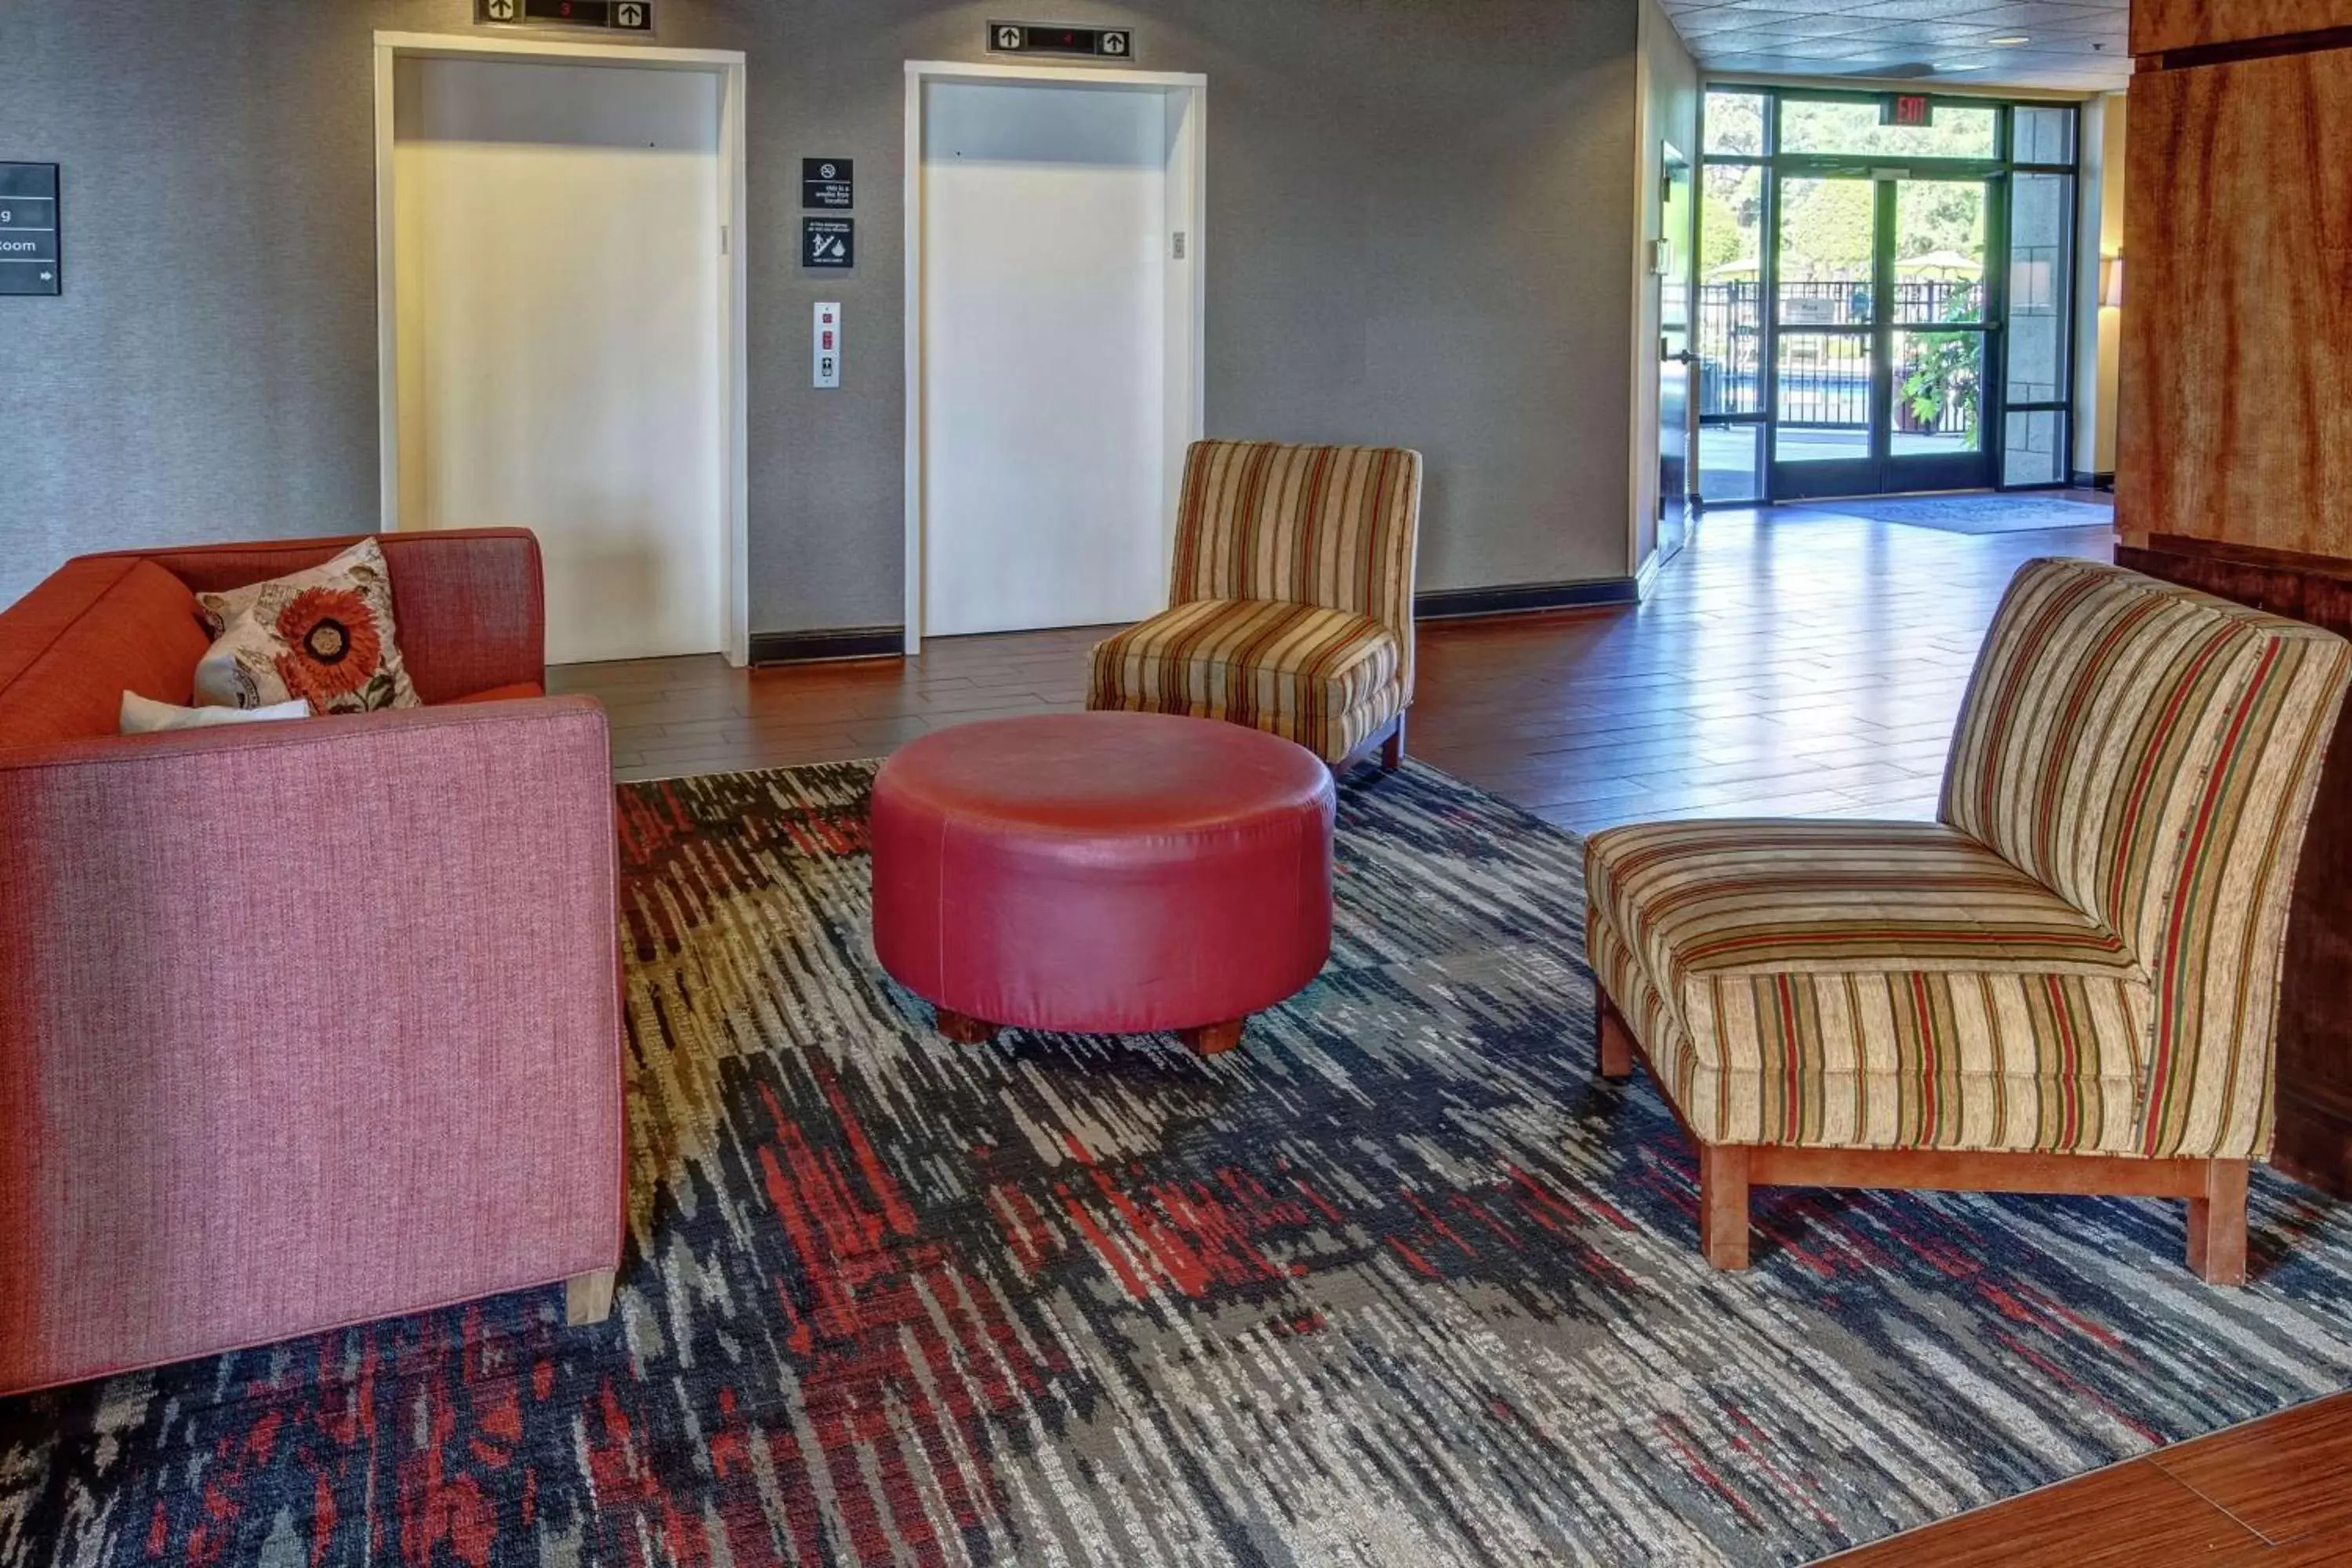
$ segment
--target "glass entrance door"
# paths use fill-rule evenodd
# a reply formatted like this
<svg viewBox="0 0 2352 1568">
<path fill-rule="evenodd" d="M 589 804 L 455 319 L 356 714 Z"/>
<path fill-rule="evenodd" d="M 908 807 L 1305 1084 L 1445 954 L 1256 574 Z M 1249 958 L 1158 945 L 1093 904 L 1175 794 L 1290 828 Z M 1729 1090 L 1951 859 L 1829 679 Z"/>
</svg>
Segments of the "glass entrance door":
<svg viewBox="0 0 2352 1568">
<path fill-rule="evenodd" d="M 1995 482 L 1987 437 L 1986 404 L 1993 331 L 1987 297 L 1994 187 L 1989 181 L 1898 179 L 1879 182 L 1887 220 L 1882 230 L 1881 258 L 1890 271 L 1891 321 L 1886 342 L 1890 427 L 1880 491 L 1933 490 L 1990 487 Z"/>
<path fill-rule="evenodd" d="M 1659 229 L 1668 253 L 1659 281 L 1660 359 L 1658 397 L 1659 481 L 1656 557 L 1662 563 L 1681 550 L 1686 537 L 1693 489 L 1691 472 L 1695 428 L 1690 370 L 1696 358 L 1692 351 L 1688 275 L 1694 213 L 1692 165 L 1670 142 L 1663 145 Z"/>
<path fill-rule="evenodd" d="M 1875 489 L 1885 425 L 1878 371 L 1882 310 L 1877 266 L 1878 184 L 1863 174 L 1785 175 L 1778 181 L 1771 292 L 1774 308 L 1772 495 L 1780 499 L 1868 494 Z"/>
<path fill-rule="evenodd" d="M 1986 291 L 1995 247 L 1993 183 L 1982 177 L 1915 178 L 1906 170 L 1856 169 L 1780 176 L 1773 247 L 1774 333 L 1772 492 L 1778 500 L 1796 500 L 1984 487 L 1995 482 L 1985 429 L 1988 379 L 1999 345 Z"/>
</svg>

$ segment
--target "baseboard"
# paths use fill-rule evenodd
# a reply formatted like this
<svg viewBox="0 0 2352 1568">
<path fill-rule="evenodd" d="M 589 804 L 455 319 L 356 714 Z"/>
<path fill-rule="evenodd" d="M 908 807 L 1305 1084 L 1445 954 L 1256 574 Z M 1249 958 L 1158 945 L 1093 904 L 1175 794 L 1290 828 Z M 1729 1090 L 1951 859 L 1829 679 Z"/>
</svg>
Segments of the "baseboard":
<svg viewBox="0 0 2352 1568">
<path fill-rule="evenodd" d="M 750 663 L 761 666 L 899 656 L 905 649 L 905 634 L 902 626 L 883 626 L 796 632 L 754 633 L 749 640 Z"/>
<path fill-rule="evenodd" d="M 2097 472 L 2084 470 L 2073 470 L 2069 477 L 2070 488 L 2112 492 L 2115 489 L 2116 476 L 2113 471 Z"/>
<path fill-rule="evenodd" d="M 1451 619 L 1561 609 L 1632 605 L 1640 602 L 1636 581 L 1631 577 L 1572 583 L 1533 584 L 1422 593 L 1415 597 L 1415 619 Z M 898 625 L 794 632 L 755 633 L 750 637 L 749 660 L 754 667 L 898 656 L 904 650 L 904 628 Z"/>
<path fill-rule="evenodd" d="M 1629 606 L 1638 604 L 1640 596 L 1635 578 L 1626 577 L 1580 582 L 1513 584 L 1490 587 L 1423 592 L 1415 596 L 1414 610 L 1416 620 L 1439 620 L 1517 614 L 1559 609 Z"/>
</svg>

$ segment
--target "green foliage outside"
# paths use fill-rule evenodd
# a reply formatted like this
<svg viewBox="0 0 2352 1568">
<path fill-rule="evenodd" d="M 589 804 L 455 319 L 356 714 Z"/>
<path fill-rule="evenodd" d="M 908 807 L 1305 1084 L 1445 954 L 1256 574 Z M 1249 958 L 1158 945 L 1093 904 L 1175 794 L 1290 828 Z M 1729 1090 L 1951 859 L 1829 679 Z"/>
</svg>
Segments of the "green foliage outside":
<svg viewBox="0 0 2352 1568">
<path fill-rule="evenodd" d="M 1791 281 L 1864 281 L 1869 277 L 1874 238 L 1874 183 L 1864 179 L 1790 181 L 1783 188 L 1781 277 Z M 1782 104 L 1783 149 L 1923 157 L 1990 158 L 1993 151 L 1991 110 L 1942 108 L 1935 125 L 1924 128 L 1881 127 L 1874 103 L 1790 101 Z M 1944 253 L 1981 260 L 1985 237 L 1985 193 L 1980 184 L 1920 182 L 1905 184 L 1897 216 L 1897 265 Z M 1762 177 L 1753 169 L 1717 166 L 1706 171 L 1699 247 L 1702 277 L 1736 262 L 1753 262 L 1761 255 Z M 1714 93 L 1708 97 L 1707 150 L 1712 154 L 1757 155 L 1762 147 L 1761 98 L 1747 93 Z"/>
<path fill-rule="evenodd" d="M 1876 183 L 1864 178 L 1793 178 L 1782 183 L 1780 277 L 1787 282 L 1866 284 L 1873 278 Z M 1912 158 L 1990 159 L 1995 152 L 1993 110 L 1943 105 L 1931 127 L 1880 126 L 1875 103 L 1784 101 L 1781 107 L 1782 151 Z M 1898 186 L 1895 255 L 1898 281 L 1980 281 L 1986 251 L 1987 192 L 1981 181 L 1908 181 Z M 1972 441 L 1979 436 L 1981 337 L 1973 333 L 1926 331 L 1908 334 L 1897 380 L 1897 409 L 1914 429 L 1933 429 L 1956 407 Z M 1737 268 L 1753 281 L 1763 247 L 1764 175 L 1757 167 L 1716 164 L 1703 169 L 1698 256 L 1701 282 L 1724 280 Z M 1711 156 L 1760 156 L 1763 144 L 1763 96 L 1719 91 L 1709 95 L 1706 147 Z M 1979 321 L 1981 299 L 1956 288 L 1940 304 L 1953 322 Z"/>
<path fill-rule="evenodd" d="M 1963 416 L 1963 432 L 1973 444 L 1978 432 L 1981 399 L 1976 395 L 1982 337 L 1977 333 L 1931 332 L 1916 335 L 1911 341 L 1912 353 L 1896 395 L 1917 429 L 1937 429 L 1945 409 L 1956 403 Z M 1972 306 L 1955 313 L 1957 319 L 1976 321 L 1979 311 Z"/>
</svg>

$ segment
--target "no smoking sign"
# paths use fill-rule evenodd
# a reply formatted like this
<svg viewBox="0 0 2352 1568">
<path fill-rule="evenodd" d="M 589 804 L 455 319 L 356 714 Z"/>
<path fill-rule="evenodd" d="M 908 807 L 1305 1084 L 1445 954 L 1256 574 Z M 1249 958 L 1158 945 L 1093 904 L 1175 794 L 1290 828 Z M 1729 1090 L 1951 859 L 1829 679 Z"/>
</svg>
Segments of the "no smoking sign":
<svg viewBox="0 0 2352 1568">
<path fill-rule="evenodd" d="M 854 206 L 854 163 L 848 158 L 803 158 L 802 179 L 803 209 L 846 210 Z"/>
</svg>

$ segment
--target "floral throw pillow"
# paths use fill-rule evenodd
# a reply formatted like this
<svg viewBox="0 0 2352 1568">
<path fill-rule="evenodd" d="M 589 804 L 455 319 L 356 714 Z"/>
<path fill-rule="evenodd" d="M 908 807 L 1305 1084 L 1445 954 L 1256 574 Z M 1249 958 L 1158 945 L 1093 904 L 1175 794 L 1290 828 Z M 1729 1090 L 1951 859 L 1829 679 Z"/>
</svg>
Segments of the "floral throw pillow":
<svg viewBox="0 0 2352 1568">
<path fill-rule="evenodd" d="M 381 550 L 373 540 L 364 540 L 318 567 L 230 592 L 200 594 L 197 600 L 215 640 L 199 665 L 194 688 L 198 704 L 250 710 L 303 699 L 316 714 L 346 713 L 421 706 L 398 651 L 389 576 Z"/>
</svg>

